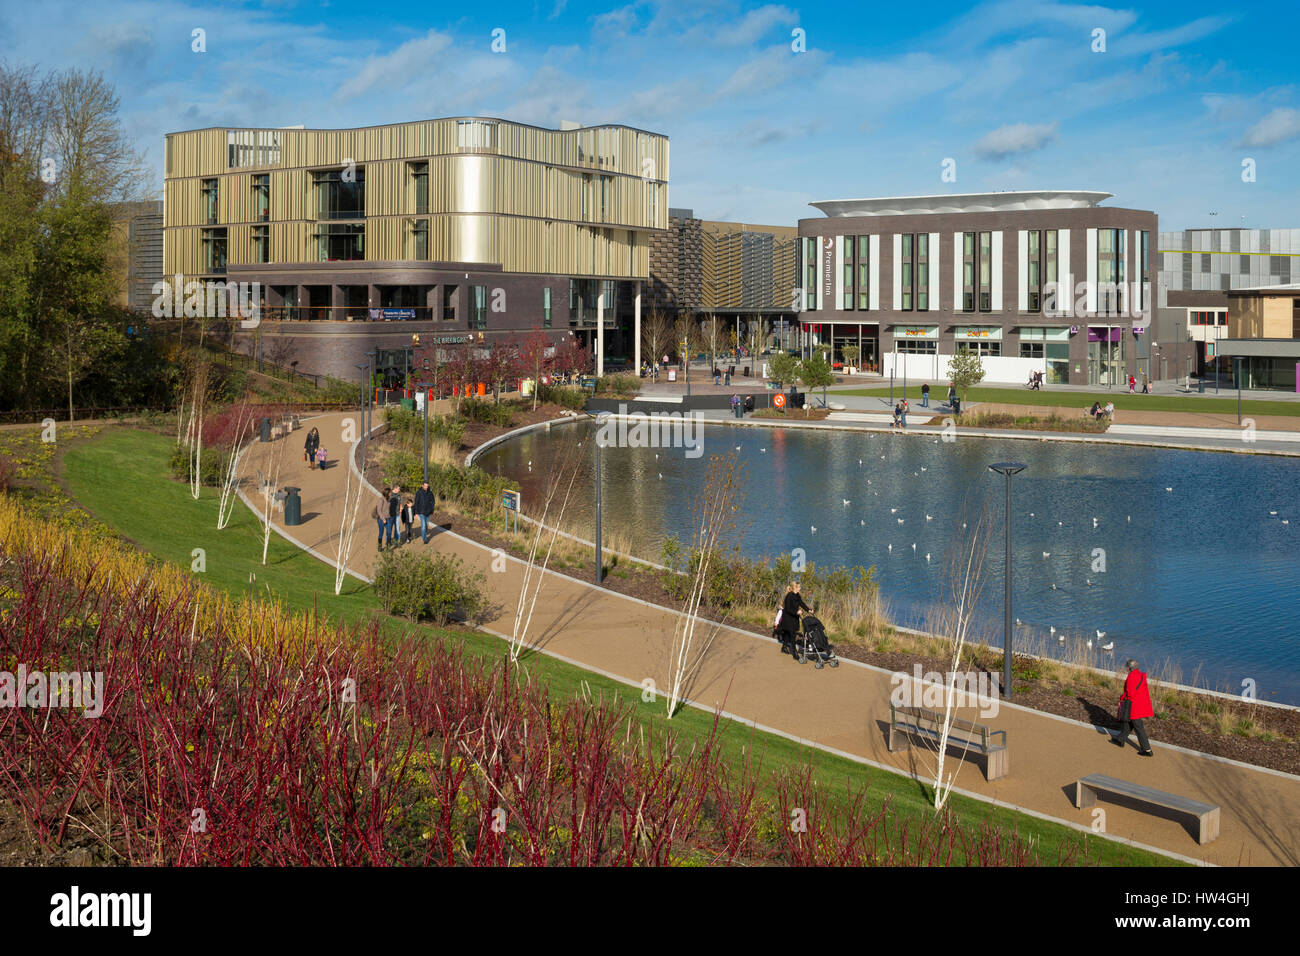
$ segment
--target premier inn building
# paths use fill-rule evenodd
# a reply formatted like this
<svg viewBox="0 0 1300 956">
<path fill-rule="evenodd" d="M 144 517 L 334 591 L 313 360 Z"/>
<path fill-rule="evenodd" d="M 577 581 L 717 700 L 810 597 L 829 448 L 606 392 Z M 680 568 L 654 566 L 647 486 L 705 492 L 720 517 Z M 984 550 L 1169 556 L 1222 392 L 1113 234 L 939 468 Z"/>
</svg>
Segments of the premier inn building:
<svg viewBox="0 0 1300 956">
<path fill-rule="evenodd" d="M 944 381 L 949 359 L 963 346 L 980 354 L 988 382 L 1025 383 L 1034 371 L 1043 371 L 1047 383 L 1120 387 L 1131 373 L 1141 379 L 1149 366 L 1152 268 L 1157 222 L 1155 213 L 1100 205 L 1112 194 L 1092 191 L 1015 191 L 1007 192 L 812 202 L 825 217 L 800 220 L 797 265 L 805 347 L 830 344 L 835 362 L 841 362 L 846 345 L 859 347 L 858 365 L 867 372 Z"/>
<path fill-rule="evenodd" d="M 212 128 L 168 134 L 165 153 L 164 272 L 168 281 L 253 284 L 260 309 L 258 331 L 237 333 L 244 346 L 276 347 L 276 360 L 305 371 L 356 379 L 356 366 L 372 348 L 392 357 L 408 349 L 414 332 L 450 347 L 469 341 L 487 349 L 505 338 L 541 328 L 554 342 L 573 335 L 592 348 L 599 364 L 638 361 L 641 288 L 648 278 L 650 234 L 667 226 L 668 139 L 661 135 L 621 126 L 542 128 L 489 118 L 449 118 L 346 130 Z"/>
</svg>

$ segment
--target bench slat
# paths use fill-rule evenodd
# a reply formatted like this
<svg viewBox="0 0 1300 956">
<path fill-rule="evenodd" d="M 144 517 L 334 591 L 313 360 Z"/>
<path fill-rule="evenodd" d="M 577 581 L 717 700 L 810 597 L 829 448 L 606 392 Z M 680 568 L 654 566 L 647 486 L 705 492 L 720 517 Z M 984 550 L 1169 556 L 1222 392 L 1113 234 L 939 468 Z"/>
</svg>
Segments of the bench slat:
<svg viewBox="0 0 1300 956">
<path fill-rule="evenodd" d="M 1131 797 L 1168 808 L 1196 814 L 1205 814 L 1217 808 L 1211 804 L 1100 774 L 1092 774 L 1080 779 L 1084 785 Z"/>
</svg>

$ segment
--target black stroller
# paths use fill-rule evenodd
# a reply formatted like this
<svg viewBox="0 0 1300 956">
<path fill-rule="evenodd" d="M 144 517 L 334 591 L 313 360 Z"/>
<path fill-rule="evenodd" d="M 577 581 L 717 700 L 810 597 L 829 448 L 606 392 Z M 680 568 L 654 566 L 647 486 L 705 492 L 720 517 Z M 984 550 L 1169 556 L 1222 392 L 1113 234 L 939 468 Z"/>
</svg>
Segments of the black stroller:
<svg viewBox="0 0 1300 956">
<path fill-rule="evenodd" d="M 840 663 L 834 652 L 834 648 L 829 643 L 824 626 L 812 613 L 805 613 L 802 618 L 802 633 L 796 637 L 795 648 L 796 659 L 801 663 L 812 661 L 817 669 L 821 669 L 827 664 L 834 668 Z"/>
</svg>

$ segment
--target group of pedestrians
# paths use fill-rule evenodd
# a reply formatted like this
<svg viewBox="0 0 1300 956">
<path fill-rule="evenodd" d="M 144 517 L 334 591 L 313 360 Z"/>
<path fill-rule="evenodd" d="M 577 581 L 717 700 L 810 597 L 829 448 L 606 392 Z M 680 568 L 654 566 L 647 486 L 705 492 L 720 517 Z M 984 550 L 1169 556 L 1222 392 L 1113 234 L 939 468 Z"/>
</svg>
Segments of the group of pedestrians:
<svg viewBox="0 0 1300 956">
<path fill-rule="evenodd" d="M 428 544 L 430 519 L 434 511 L 434 496 L 426 480 L 413 496 L 404 494 L 400 485 L 386 486 L 372 508 L 372 517 L 377 521 L 378 535 L 378 546 L 381 551 L 388 547 L 398 547 L 413 540 L 413 525 L 418 519 L 422 542 Z"/>
</svg>

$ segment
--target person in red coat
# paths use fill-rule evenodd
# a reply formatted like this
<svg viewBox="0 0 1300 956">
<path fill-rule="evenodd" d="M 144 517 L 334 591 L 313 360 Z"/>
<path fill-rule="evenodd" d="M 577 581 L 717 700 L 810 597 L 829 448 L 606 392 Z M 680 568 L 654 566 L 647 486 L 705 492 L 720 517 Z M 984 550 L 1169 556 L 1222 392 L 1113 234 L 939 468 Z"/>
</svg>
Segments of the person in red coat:
<svg viewBox="0 0 1300 956">
<path fill-rule="evenodd" d="M 1154 756 L 1145 730 L 1144 719 L 1155 716 L 1148 688 L 1147 675 L 1140 670 L 1136 660 L 1130 659 L 1125 662 L 1128 669 L 1124 691 L 1120 699 L 1119 714 L 1121 734 L 1112 741 L 1116 746 L 1125 747 L 1131 731 L 1136 731 L 1139 747 L 1139 756 Z"/>
</svg>

